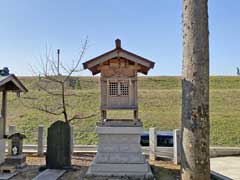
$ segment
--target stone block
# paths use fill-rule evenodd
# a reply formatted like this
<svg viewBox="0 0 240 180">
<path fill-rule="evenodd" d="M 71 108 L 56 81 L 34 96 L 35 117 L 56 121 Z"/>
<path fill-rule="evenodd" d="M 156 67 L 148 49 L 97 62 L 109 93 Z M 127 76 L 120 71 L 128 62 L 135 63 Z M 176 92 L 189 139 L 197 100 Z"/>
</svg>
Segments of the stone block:
<svg viewBox="0 0 240 180">
<path fill-rule="evenodd" d="M 18 173 L 16 170 L 15 172 L 9 173 L 0 173 L 0 179 L 2 180 L 6 180 L 13 179 L 14 176 L 18 174 Z"/>
<path fill-rule="evenodd" d="M 157 143 L 157 139 L 156 128 L 149 128 L 149 159 L 154 161 L 155 159 L 156 161 L 156 153 Z"/>
<path fill-rule="evenodd" d="M 56 180 L 60 178 L 66 171 L 65 170 L 51 169 L 47 169 L 45 170 L 37 175 L 37 176 L 32 179 L 33 180 Z"/>
<path fill-rule="evenodd" d="M 26 160 L 26 155 L 22 154 L 14 156 L 8 156 L 5 161 L 6 164 L 17 165 L 25 164 Z"/>
<path fill-rule="evenodd" d="M 174 155 L 173 158 L 174 164 L 180 164 L 181 158 L 181 130 L 179 129 L 175 129 L 173 132 L 173 140 L 174 148 L 173 146 L 174 151 Z"/>
<path fill-rule="evenodd" d="M 38 129 L 38 154 L 39 156 L 43 156 L 44 154 L 44 126 L 39 126 Z"/>
</svg>

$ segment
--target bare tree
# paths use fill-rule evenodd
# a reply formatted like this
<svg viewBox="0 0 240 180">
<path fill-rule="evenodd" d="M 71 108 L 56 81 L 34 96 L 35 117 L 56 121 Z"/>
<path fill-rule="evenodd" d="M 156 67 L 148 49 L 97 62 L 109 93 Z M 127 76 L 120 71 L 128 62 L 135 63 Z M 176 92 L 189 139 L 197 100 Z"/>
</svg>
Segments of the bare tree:
<svg viewBox="0 0 240 180">
<path fill-rule="evenodd" d="M 67 89 L 67 85 L 71 82 L 73 73 L 78 72 L 82 70 L 79 66 L 82 59 L 86 50 L 87 44 L 87 38 L 82 45 L 82 47 L 79 58 L 74 61 L 73 59 L 72 65 L 68 66 L 55 60 L 52 54 L 51 49 L 50 50 L 46 48 L 46 53 L 44 58 L 41 58 L 41 63 L 40 68 L 32 68 L 34 73 L 39 75 L 38 84 L 37 82 L 38 89 L 44 92 L 48 95 L 54 98 L 54 103 L 44 102 L 40 102 L 42 101 L 40 97 L 25 97 L 25 99 L 32 100 L 37 100 L 34 102 L 22 103 L 26 106 L 49 114 L 58 116 L 62 115 L 66 123 L 69 123 L 74 120 L 90 118 L 96 116 L 98 113 L 87 115 L 89 116 L 81 116 L 79 112 L 70 117 L 69 116 L 68 109 L 71 105 L 66 102 L 66 98 L 70 96 L 78 96 L 73 92 L 68 93 Z"/>
<path fill-rule="evenodd" d="M 182 140 L 181 163 L 181 172 L 183 180 L 206 180 L 210 179 L 209 143 L 209 69 L 209 42 L 208 19 L 208 0 L 183 0 L 183 78 L 182 109 Z"/>
</svg>

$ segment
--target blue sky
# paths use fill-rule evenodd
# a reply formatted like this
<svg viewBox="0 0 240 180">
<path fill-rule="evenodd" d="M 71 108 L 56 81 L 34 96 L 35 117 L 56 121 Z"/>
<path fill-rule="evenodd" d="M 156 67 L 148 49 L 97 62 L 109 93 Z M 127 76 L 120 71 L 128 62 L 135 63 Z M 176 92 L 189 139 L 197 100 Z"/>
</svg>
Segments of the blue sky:
<svg viewBox="0 0 240 180">
<path fill-rule="evenodd" d="M 88 47 L 84 60 L 90 59 L 114 48 L 114 40 L 119 37 L 122 41 L 122 47 L 137 54 L 156 62 L 155 68 L 149 72 L 149 75 L 181 75 L 182 51 L 182 36 L 181 17 L 182 11 L 181 6 L 182 0 L 83 0 L 13 0 L 2 0 L 0 3 L 0 67 L 8 66 L 12 72 L 18 75 L 33 75 L 30 66 L 39 64 L 39 57 L 45 53 L 46 45 L 56 51 L 57 48 L 61 49 L 61 60 L 65 63 L 70 63 L 78 56 L 82 41 L 87 35 L 89 40 Z M 210 41 L 210 71 L 211 75 L 236 75 L 236 66 L 240 66 L 240 1 L 214 0 L 209 0 L 209 19 Z M 91 75 L 87 70 L 75 75 Z"/>
</svg>

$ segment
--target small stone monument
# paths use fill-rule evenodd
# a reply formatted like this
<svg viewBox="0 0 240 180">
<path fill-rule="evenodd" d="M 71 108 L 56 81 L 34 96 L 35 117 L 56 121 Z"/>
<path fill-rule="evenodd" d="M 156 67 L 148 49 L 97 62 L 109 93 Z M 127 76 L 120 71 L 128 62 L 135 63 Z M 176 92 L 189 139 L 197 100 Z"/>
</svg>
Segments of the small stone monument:
<svg viewBox="0 0 240 180">
<path fill-rule="evenodd" d="M 146 75 L 150 69 L 154 67 L 154 62 L 122 49 L 121 42 L 118 38 L 115 42 L 116 44 L 116 48 L 93 59 L 83 63 L 84 69 L 89 69 L 93 75 L 101 73 L 100 81 L 101 87 L 101 122 L 97 122 L 96 131 L 99 137 L 99 141 L 96 156 L 87 172 L 86 176 L 97 177 L 114 177 L 118 178 L 121 177 L 130 178 L 151 179 L 153 176 L 150 167 L 142 153 L 140 142 L 140 137 L 143 132 L 142 123 L 138 117 L 137 88 L 137 73 L 140 72 Z M 107 118 L 107 110 L 128 110 L 133 111 L 133 118 L 127 119 L 111 119 Z"/>
<path fill-rule="evenodd" d="M 56 121 L 48 128 L 47 145 L 46 163 L 46 167 L 49 169 L 62 169 L 71 168 L 71 155 L 70 136 L 70 126 L 68 123 L 61 121 Z"/>
<path fill-rule="evenodd" d="M 22 154 L 23 146 L 23 139 L 27 137 L 26 136 L 20 133 L 15 133 L 10 135 L 9 134 L 8 138 L 11 142 L 10 141 L 11 149 L 11 154 L 5 159 L 5 163 L 9 165 L 16 165 L 18 167 L 22 167 L 26 165 L 26 155 Z"/>
</svg>

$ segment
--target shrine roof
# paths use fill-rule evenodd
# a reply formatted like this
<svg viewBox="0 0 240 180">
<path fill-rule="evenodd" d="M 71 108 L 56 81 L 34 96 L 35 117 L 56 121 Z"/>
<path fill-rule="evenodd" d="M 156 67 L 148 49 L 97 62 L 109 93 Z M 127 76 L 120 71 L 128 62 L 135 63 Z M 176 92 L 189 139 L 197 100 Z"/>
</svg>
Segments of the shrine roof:
<svg viewBox="0 0 240 180">
<path fill-rule="evenodd" d="M 12 138 L 17 136 L 18 137 L 21 139 L 23 139 L 27 137 L 25 135 L 18 132 L 16 133 L 14 133 L 10 135 L 6 138 L 11 139 L 12 139 Z"/>
<path fill-rule="evenodd" d="M 144 74 L 147 74 L 149 70 L 149 69 L 153 68 L 155 63 L 152 61 L 135 54 L 126 50 L 121 47 L 121 40 L 117 39 L 115 41 L 116 46 L 115 49 L 114 49 L 103 54 L 87 61 L 83 63 L 84 70 L 85 69 L 90 69 L 88 70 L 92 71 L 93 75 L 97 74 L 101 71 L 96 68 L 96 67 L 101 64 L 109 60 L 116 58 L 122 58 L 126 59 L 135 63 L 137 63 L 143 67 L 138 71 Z"/>
<path fill-rule="evenodd" d="M 25 92 L 29 91 L 27 89 L 21 82 L 14 74 L 10 74 L 7 72 L 2 71 L 4 70 L 0 70 L 0 91 L 6 90 L 7 91 L 21 92 Z"/>
</svg>

